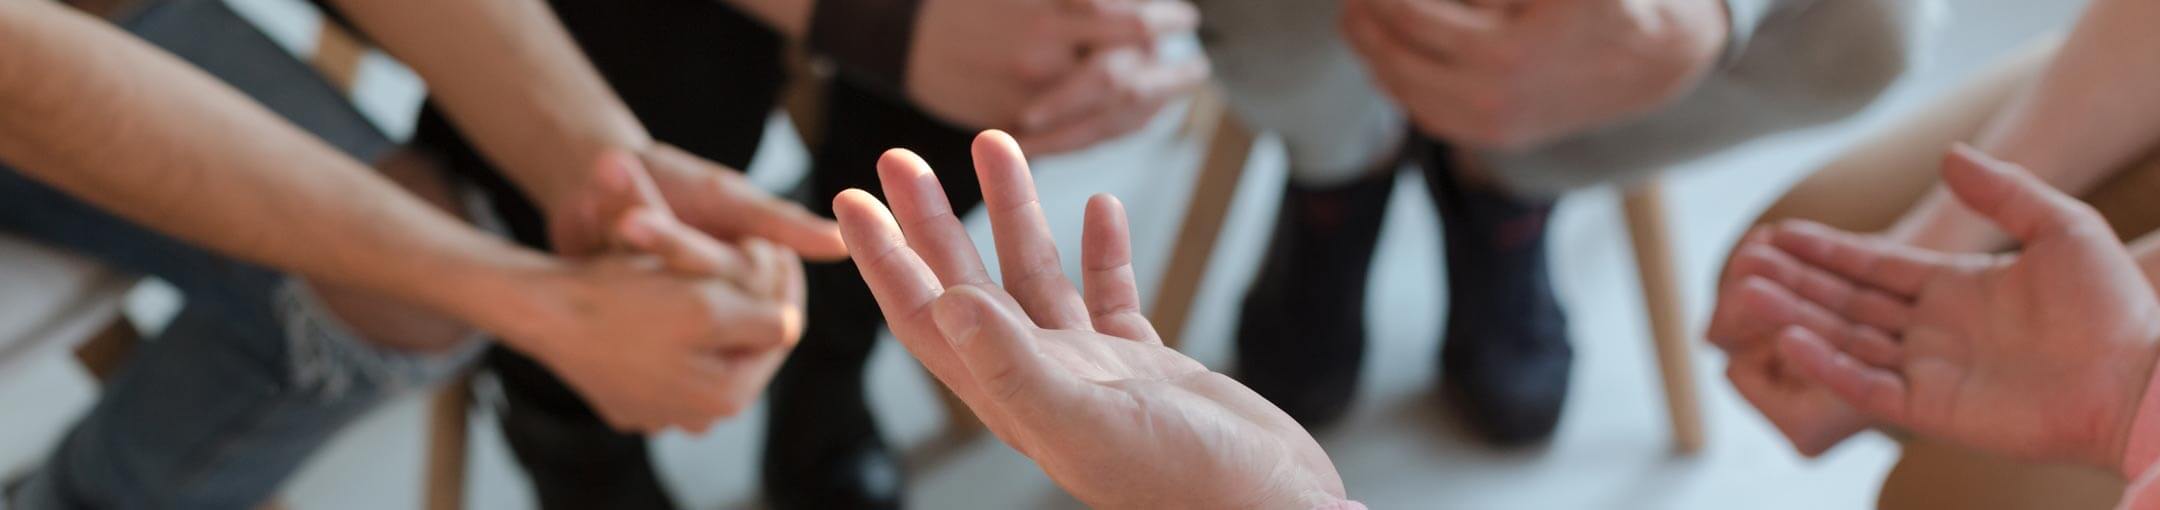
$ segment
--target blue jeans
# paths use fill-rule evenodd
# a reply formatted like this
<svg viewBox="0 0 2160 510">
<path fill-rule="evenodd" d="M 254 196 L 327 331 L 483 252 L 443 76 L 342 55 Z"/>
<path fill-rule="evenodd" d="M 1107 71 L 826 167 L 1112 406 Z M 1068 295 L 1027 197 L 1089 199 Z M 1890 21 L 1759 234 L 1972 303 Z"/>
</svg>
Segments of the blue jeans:
<svg viewBox="0 0 2160 510">
<path fill-rule="evenodd" d="M 455 372 L 475 357 L 477 342 L 450 353 L 423 356 L 381 348 L 363 341 L 321 307 L 304 283 L 265 268 L 228 259 L 107 214 L 5 168 L 0 168 L 0 229 L 79 253 L 118 270 L 163 278 L 182 290 L 186 304 L 166 329 L 143 344 L 105 388 L 100 400 L 66 437 L 50 459 L 16 494 L 18 508 L 246 508 L 262 502 L 312 453 L 342 427 L 399 392 L 425 386 Z M 365 161 L 391 146 L 337 92 L 216 0 L 173 0 L 154 5 L 125 24 L 132 31 L 210 71 L 298 125 Z"/>
</svg>

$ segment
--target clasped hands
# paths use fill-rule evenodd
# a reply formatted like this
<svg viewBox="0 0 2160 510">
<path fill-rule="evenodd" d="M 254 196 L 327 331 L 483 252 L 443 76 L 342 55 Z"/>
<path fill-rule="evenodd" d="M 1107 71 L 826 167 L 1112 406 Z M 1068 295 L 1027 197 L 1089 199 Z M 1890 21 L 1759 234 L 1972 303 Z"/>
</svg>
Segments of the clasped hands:
<svg viewBox="0 0 2160 510">
<path fill-rule="evenodd" d="M 943 120 L 967 126 L 1010 129 L 1028 150 L 1041 155 L 1076 150 L 1138 129 L 1169 101 L 1202 85 L 1210 70 L 1203 54 L 1165 56 L 1157 49 L 1166 38 L 1190 35 L 1199 24 L 1198 12 L 1181 0 L 924 0 L 909 61 L 906 88 L 910 99 Z"/>
<path fill-rule="evenodd" d="M 1715 68 L 1731 29 L 1722 0 L 1345 0 L 1341 28 L 1381 89 L 1405 109 L 1416 128 L 1424 135 L 1479 149 L 1523 149 L 1655 111 L 1686 93 Z"/>
<path fill-rule="evenodd" d="M 542 201 L 555 250 L 566 258 L 526 269 L 505 280 L 515 282 L 487 307 L 481 327 L 502 334 L 505 342 L 542 362 L 585 398 L 605 421 L 619 430 L 652 432 L 672 428 L 695 432 L 744 410 L 756 400 L 802 332 L 805 288 L 800 257 L 834 260 L 846 255 L 835 224 L 754 187 L 740 174 L 662 143 L 637 151 L 605 150 L 582 180 L 559 195 Z"/>
<path fill-rule="evenodd" d="M 1737 388 L 1805 453 L 1814 454 L 1877 422 L 2019 458 L 2078 462 L 2134 475 L 2142 466 L 2122 466 L 2133 419 L 2152 373 L 2160 331 L 2160 304 L 2145 274 L 2107 224 L 2092 208 L 2055 190 L 2025 170 L 1960 146 L 1943 162 L 1943 181 L 1963 204 L 1991 220 L 2022 245 L 2014 254 L 1941 253 L 1804 222 L 1789 222 L 1750 233 L 1729 264 L 1709 334 L 1711 341 L 1733 355 L 1728 375 Z"/>
</svg>

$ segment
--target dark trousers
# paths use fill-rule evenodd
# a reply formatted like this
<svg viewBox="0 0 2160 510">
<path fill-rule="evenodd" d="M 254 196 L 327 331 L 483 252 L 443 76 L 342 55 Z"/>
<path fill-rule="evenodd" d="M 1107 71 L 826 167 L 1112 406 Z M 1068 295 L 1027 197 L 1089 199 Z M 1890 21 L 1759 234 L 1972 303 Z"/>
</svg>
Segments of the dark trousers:
<svg viewBox="0 0 2160 510">
<path fill-rule="evenodd" d="M 781 37 L 737 11 L 709 0 L 649 0 L 643 1 L 553 0 L 553 6 L 578 43 L 655 138 L 730 167 L 743 168 L 751 161 L 785 78 Z M 534 360 L 498 346 L 485 362 L 502 383 L 507 405 L 502 417 L 504 431 L 518 460 L 529 472 L 545 508 L 664 508 L 670 506 L 651 469 L 645 437 L 609 431 L 582 399 Z M 840 80 L 827 89 L 824 142 L 814 153 L 806 205 L 830 218 L 830 198 L 850 187 L 878 192 L 874 163 L 885 148 L 912 148 L 937 167 L 956 208 L 965 211 L 981 201 L 968 153 L 972 132 L 940 123 L 902 102 Z M 808 325 L 805 337 L 777 377 L 776 385 L 853 385 L 860 393 L 861 373 L 883 320 L 852 262 L 809 265 Z M 518 241 L 534 247 L 547 246 L 542 216 L 430 105 L 422 114 L 413 145 L 436 154 L 454 172 L 478 182 L 496 201 L 497 209 Z M 776 405 L 775 414 L 792 412 Z"/>
</svg>

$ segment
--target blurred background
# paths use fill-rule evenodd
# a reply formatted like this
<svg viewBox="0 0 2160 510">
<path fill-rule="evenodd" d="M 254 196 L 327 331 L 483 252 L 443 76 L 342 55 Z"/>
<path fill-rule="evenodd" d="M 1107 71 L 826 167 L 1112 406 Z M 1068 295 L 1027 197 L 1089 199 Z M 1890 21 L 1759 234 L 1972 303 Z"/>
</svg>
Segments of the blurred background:
<svg viewBox="0 0 2160 510">
<path fill-rule="evenodd" d="M 1371 343 L 1358 399 L 1348 420 L 1320 435 L 1356 497 L 1375 508 L 1852 508 L 1869 507 L 1897 451 L 1897 443 L 1873 433 L 1812 460 L 1801 458 L 1723 382 L 1721 354 L 1690 342 L 1707 435 L 1704 449 L 1691 456 L 1676 455 L 1619 191 L 1593 188 L 1563 203 L 1551 227 L 1554 280 L 1571 313 L 1578 364 L 1560 432 L 1548 448 L 1501 453 L 1476 444 L 1429 394 L 1445 293 L 1432 205 L 1424 193 L 1398 193 L 1387 214 L 1368 307 Z M 2064 27 L 2084 2 L 1962 0 L 1950 8 L 1920 64 L 1865 113 L 1828 126 L 1764 138 L 1689 164 L 1663 178 L 1669 229 L 1690 335 L 1700 329 L 1723 255 L 1749 220 L 1794 181 L 1873 129 L 1934 97 L 2027 41 Z M 1151 296 L 1170 261 L 1207 147 L 1188 133 L 1187 106 L 1170 107 L 1145 130 L 1097 148 L 1036 162 L 1045 211 L 1065 250 L 1078 250 L 1081 204 L 1093 193 L 1116 193 L 1130 209 L 1142 295 Z M 872 407 L 893 442 L 909 453 L 911 505 L 920 508 L 1061 508 L 1077 506 L 1025 459 L 986 435 L 953 440 L 934 386 L 896 344 L 884 342 L 872 359 Z M 383 408 L 342 434 L 287 485 L 277 502 L 295 509 L 418 508 L 425 490 L 431 394 L 414 394 Z M 1218 369 L 1226 368 L 1239 298 L 1257 267 L 1285 177 L 1279 145 L 1264 135 L 1256 142 L 1231 198 L 1220 239 L 1200 278 L 1183 345 L 1188 353 Z M 62 352 L 1 353 L 11 358 L 0 380 L 0 475 L 28 468 L 96 398 L 96 380 Z M 673 434 L 657 438 L 657 463 L 678 499 L 691 508 L 754 508 L 758 453 L 764 421 L 760 407 L 697 437 Z M 469 508 L 533 507 L 529 484 L 511 460 L 484 405 L 467 425 L 470 440 L 464 500 Z M 394 137 L 409 134 L 424 90 L 411 72 L 371 52 L 353 68 L 354 95 L 368 118 Z M 320 47 L 321 15 L 300 0 L 226 0 L 234 10 L 294 54 L 306 55 Z M 799 180 L 808 158 L 785 115 L 776 112 L 751 172 L 756 182 L 781 190 Z M 125 315 L 145 331 L 158 328 L 177 308 L 177 294 L 152 280 L 128 291 Z M 978 213 L 966 219 L 980 242 L 990 238 Z M 1400 185 L 1417 186 L 1415 172 L 1402 174 Z"/>
</svg>

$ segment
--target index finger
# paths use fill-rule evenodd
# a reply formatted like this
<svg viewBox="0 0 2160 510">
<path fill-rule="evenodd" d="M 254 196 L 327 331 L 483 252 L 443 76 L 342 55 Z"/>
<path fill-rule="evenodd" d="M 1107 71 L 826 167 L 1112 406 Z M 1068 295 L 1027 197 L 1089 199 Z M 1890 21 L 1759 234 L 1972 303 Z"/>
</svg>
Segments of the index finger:
<svg viewBox="0 0 2160 510">
<path fill-rule="evenodd" d="M 1883 290 L 1902 298 L 1909 298 L 1917 294 L 1942 265 L 1931 252 L 1881 239 L 1868 238 L 1804 220 L 1789 220 L 1778 225 L 1773 234 L 1773 245 L 1809 264 L 1828 270 L 1851 280 Z"/>
<path fill-rule="evenodd" d="M 837 196 L 833 205 L 851 256 L 872 293 L 889 327 L 907 350 L 922 363 L 929 372 L 957 394 L 975 396 L 972 377 L 953 352 L 932 317 L 932 305 L 945 291 L 930 268 L 907 244 L 905 237 L 889 212 L 865 191 L 851 188 Z"/>
</svg>

